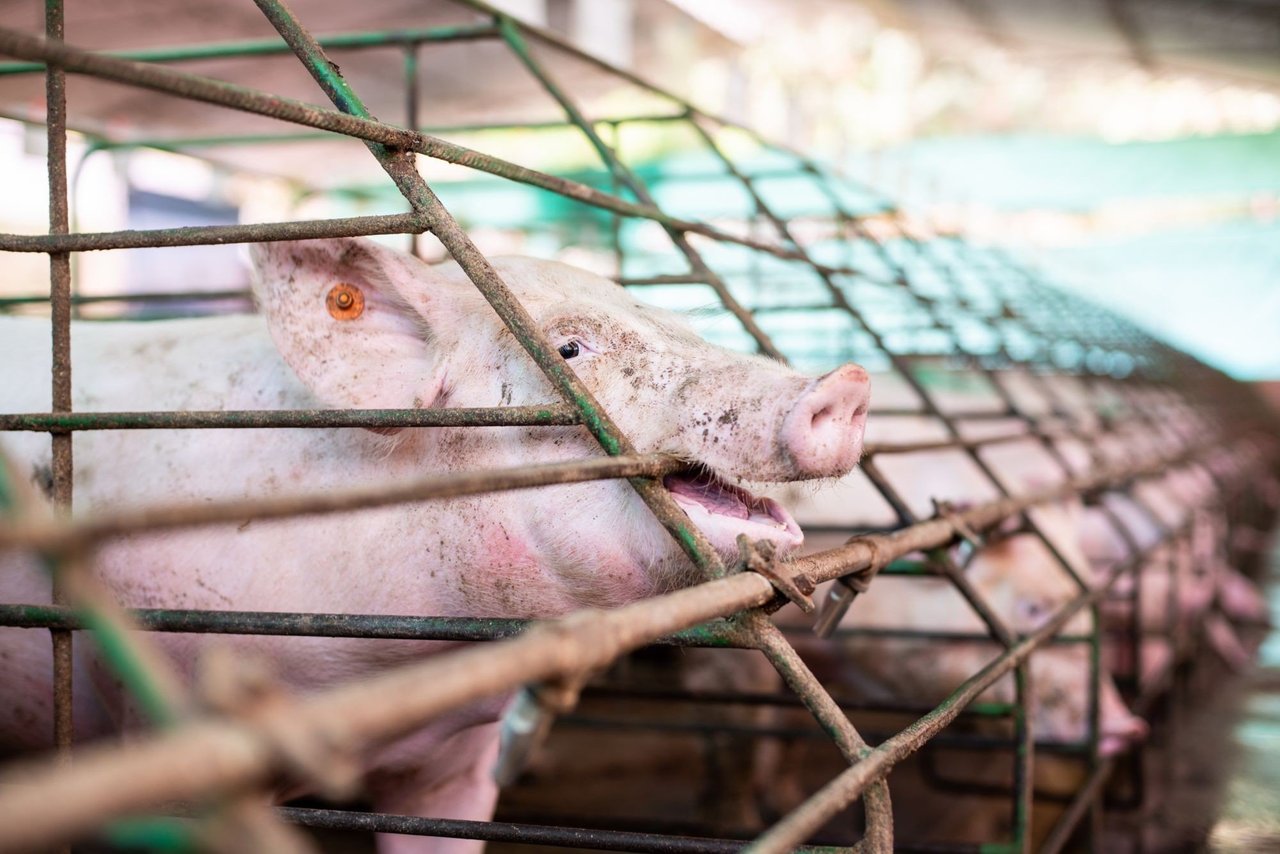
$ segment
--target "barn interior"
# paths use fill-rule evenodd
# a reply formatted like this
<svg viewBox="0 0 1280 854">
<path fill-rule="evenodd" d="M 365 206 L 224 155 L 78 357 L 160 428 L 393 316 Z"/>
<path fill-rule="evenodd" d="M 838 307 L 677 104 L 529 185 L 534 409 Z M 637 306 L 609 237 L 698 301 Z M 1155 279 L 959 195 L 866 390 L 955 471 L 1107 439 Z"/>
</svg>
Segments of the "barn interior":
<svg viewBox="0 0 1280 854">
<path fill-rule="evenodd" d="M 50 637 L 50 720 L 30 723 L 57 741 L 34 757 L 0 740 L 0 850 L 376 850 L 398 841 L 480 840 L 493 851 L 1268 851 L 1280 844 L 1280 556 L 1271 537 L 1280 500 L 1280 7 L 1263 0 L 848 0 L 540 0 L 335 3 L 330 0 L 124 0 L 109 4 L 0 0 L 0 320 L 41 318 L 53 340 L 52 396 L 33 411 L 16 392 L 30 371 L 15 359 L 0 367 L 0 458 L 37 436 L 52 457 L 46 483 L 11 461 L 0 469 L 0 560 L 38 560 L 54 577 L 48 600 L 15 598 L 0 584 L 0 639 Z M 107 544 L 142 533 L 518 488 L 584 478 L 570 472 L 432 470 L 414 493 L 393 485 L 307 505 L 305 476 L 282 496 L 265 487 L 226 506 L 122 488 L 122 509 L 75 490 L 93 454 L 85 434 L 276 432 L 541 430 L 570 427 L 599 441 L 600 477 L 624 478 L 686 553 L 700 583 L 605 612 L 459 614 L 394 601 L 380 614 L 344 609 L 201 607 L 80 581 Z M 87 373 L 68 331 L 260 312 L 245 244 L 355 234 L 435 264 L 455 261 L 550 380 L 537 415 L 494 398 L 456 416 L 431 408 L 188 411 L 72 400 L 73 378 Z M 825 377 L 854 362 L 872 375 L 862 459 L 852 473 L 803 486 L 736 474 L 741 486 L 792 509 L 806 542 L 788 561 L 749 541 L 728 558 L 689 530 L 667 460 L 592 413 L 593 387 L 566 371 L 485 261 L 514 254 L 563 262 L 618 283 L 640 302 L 676 312 L 710 343 Z M 206 675 L 152 699 L 165 726 L 83 764 L 61 711 L 94 689 L 66 662 L 92 648 L 145 703 L 173 636 L 210 646 L 290 634 L 481 647 L 490 694 L 506 697 L 500 797 L 491 816 L 379 810 L 370 792 L 295 746 L 325 731 L 329 685 L 295 718 L 288 689 L 257 706 L 220 704 Z M 416 665 L 440 696 L 411 703 L 368 672 L 351 673 L 347 710 L 367 678 L 368 706 L 458 708 L 478 691 L 447 650 Z M 270 745 L 266 758 L 214 773 L 230 741 L 198 740 L 206 719 Z M 690 617 L 701 585 L 720 599 Z"/>
</svg>

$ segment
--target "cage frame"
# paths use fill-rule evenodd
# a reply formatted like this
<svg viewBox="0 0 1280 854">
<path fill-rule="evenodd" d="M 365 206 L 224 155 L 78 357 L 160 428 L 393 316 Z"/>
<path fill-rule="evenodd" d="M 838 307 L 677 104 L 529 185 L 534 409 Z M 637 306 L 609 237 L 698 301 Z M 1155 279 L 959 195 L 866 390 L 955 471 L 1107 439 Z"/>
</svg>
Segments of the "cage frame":
<svg viewBox="0 0 1280 854">
<path fill-rule="evenodd" d="M 931 328 L 947 336 L 965 367 L 985 376 L 1029 432 L 974 441 L 961 437 L 955 414 L 942 411 L 915 377 L 910 357 L 889 346 L 846 297 L 838 282 L 865 272 L 815 260 L 704 125 L 737 126 L 480 2 L 453 0 L 490 18 L 473 26 L 313 39 L 283 2 L 255 0 L 283 39 L 110 56 L 91 54 L 63 45 L 62 0 L 46 0 L 46 40 L 0 30 L 0 51 L 27 61 L 0 66 L 0 74 L 46 71 L 51 225 L 47 235 L 0 235 L 0 250 L 49 255 L 54 361 L 51 412 L 0 414 L 0 429 L 49 432 L 53 442 L 53 503 L 66 511 L 72 496 L 71 436 L 77 430 L 158 428 L 581 425 L 592 431 L 607 458 L 478 476 L 434 477 L 380 498 L 356 491 L 324 501 L 303 496 L 67 522 L 0 524 L 0 546 L 31 548 L 46 555 L 56 566 L 54 606 L 0 606 L 0 625 L 49 628 L 57 673 L 55 741 L 60 751 L 70 748 L 70 631 L 88 627 L 116 648 L 116 661 L 162 720 L 181 718 L 182 700 L 171 695 L 146 652 L 121 641 L 127 621 L 106 602 L 64 589 L 94 542 L 123 532 L 212 523 L 220 519 L 330 512 L 387 501 L 625 476 L 709 580 L 695 588 L 599 615 L 573 617 L 529 631 L 482 656 L 515 655 L 510 649 L 590 646 L 582 640 L 627 629 L 628 642 L 603 646 L 606 653 L 655 641 L 761 648 L 845 754 L 851 767 L 753 844 L 752 851 L 787 850 L 803 841 L 824 817 L 865 795 L 867 851 L 888 851 L 894 838 L 884 778 L 897 760 L 917 749 L 1006 671 L 1015 673 L 1018 763 L 1013 796 L 1014 840 L 985 850 L 1027 851 L 1034 746 L 1028 725 L 1027 659 L 1080 610 L 1092 610 L 1090 777 L 1042 850 L 1057 851 L 1087 814 L 1095 816 L 1112 764 L 1097 757 L 1100 624 L 1097 605 L 1124 572 L 1137 570 L 1143 556 L 1136 548 L 1104 585 L 1090 589 L 1077 577 L 1082 593 L 1031 637 L 1016 637 L 967 585 L 958 567 L 943 560 L 943 570 L 974 607 L 1005 651 L 922 718 L 873 750 L 760 611 L 741 612 L 780 600 L 782 586 L 745 566 L 728 568 L 670 500 L 659 480 L 675 463 L 635 450 L 557 354 L 413 167 L 412 151 L 548 190 L 621 217 L 646 219 L 663 227 L 689 263 L 689 274 L 659 277 L 652 284 L 696 283 L 710 286 L 763 353 L 785 361 L 784 355 L 687 238 L 694 234 L 804 265 L 822 280 L 832 299 L 890 360 L 949 436 L 944 447 L 963 449 L 1001 493 L 999 499 L 951 516 L 918 519 L 875 467 L 876 455 L 923 450 L 921 442 L 868 448 L 863 470 L 899 516 L 899 530 L 863 536 L 843 547 L 773 569 L 798 587 L 854 575 L 863 586 L 893 558 L 948 544 L 970 528 L 983 529 L 1015 516 L 1051 550 L 1054 546 L 1024 511 L 1064 497 L 1127 486 L 1139 477 L 1216 452 L 1229 441 L 1186 442 L 1130 466 L 1098 466 L 1090 476 L 1076 476 L 1037 417 L 1021 409 L 996 375 L 997 365 L 1038 366 L 1045 362 L 1017 356 L 1004 339 L 993 354 L 968 350 L 943 308 L 974 309 L 958 296 L 948 307 L 912 288 L 909 276 L 867 227 L 866 216 L 849 212 L 827 185 L 831 177 L 811 158 L 786 150 L 832 203 L 838 230 L 871 242 L 894 271 L 892 280 L 930 317 Z M 426 231 L 440 238 L 562 396 L 544 406 L 465 410 L 304 410 L 288 412 L 72 413 L 69 323 L 74 313 L 70 255 L 91 250 Z M 364 140 L 411 206 L 407 214 L 314 221 L 85 234 L 71 232 L 67 200 L 65 74 L 86 73 L 275 117 Z M 327 59 L 325 50 L 400 45 L 405 51 L 408 126 L 416 128 L 415 55 L 425 43 L 498 38 L 565 110 L 565 125 L 578 128 L 634 200 L 503 161 L 429 135 L 374 120 Z M 782 236 L 782 246 L 665 214 L 596 128 L 621 121 L 587 118 L 528 48 L 529 40 L 568 53 L 683 106 L 682 113 L 662 119 L 688 122 L 752 198 L 757 214 Z M 144 63 L 293 51 L 340 111 L 322 109 Z M 306 614 L 326 619 L 316 632 L 338 636 L 476 639 L 511 637 L 526 627 L 519 621 Z M 1219 400 L 1257 417 L 1227 380 L 1100 310 L 1061 296 L 1029 279 L 1022 283 L 1042 299 L 1084 314 L 1076 341 L 1099 338 L 1089 324 L 1104 326 L 1109 339 L 1187 370 Z M 977 452 L 985 445 L 1036 438 L 1062 467 L 1063 485 L 1024 496 L 1012 496 Z M 162 611 L 133 612 L 130 617 L 150 629 L 282 633 L 299 630 L 303 615 Z M 1139 424 L 1169 439 L 1165 424 L 1147 398 L 1162 393 L 1162 377 L 1143 375 L 1146 385 L 1120 383 L 1087 368 L 1080 374 L 1123 395 L 1134 418 L 1102 426 L 1100 434 Z M 930 240 L 959 240 L 947 234 L 921 239 L 887 202 L 882 212 L 919 255 L 945 269 Z M 1001 314 L 1036 330 L 1042 342 L 1059 340 L 1057 328 L 1022 310 L 1008 290 L 999 298 Z M 1223 430 L 1253 463 L 1271 460 L 1271 451 L 1236 430 Z M 338 820 L 331 815 L 284 811 L 302 823 Z M 680 610 L 682 619 L 653 626 L 659 607 Z M 711 839 L 687 847 L 631 850 L 718 850 Z M 1090 439 L 1078 426 L 1055 428 L 1063 437 Z M 1187 530 L 1161 530 L 1161 544 L 1187 537 Z M 33 802 L 0 799 L 0 815 Z M 168 150 L 180 143 L 153 140 L 130 143 Z M 575 673 L 557 671 L 542 678 L 554 683 Z M 16 503 L 19 484 L 0 490 Z M 702 621 L 739 614 L 722 626 Z M 54 769 L 48 779 L 65 781 L 67 772 Z M 1004 272 L 1018 273 L 1017 265 L 1005 258 Z M 570 828 L 552 837 L 567 845 Z M 1224 502 L 1237 490 L 1222 484 Z M 114 147 L 104 140 L 89 152 Z"/>
</svg>

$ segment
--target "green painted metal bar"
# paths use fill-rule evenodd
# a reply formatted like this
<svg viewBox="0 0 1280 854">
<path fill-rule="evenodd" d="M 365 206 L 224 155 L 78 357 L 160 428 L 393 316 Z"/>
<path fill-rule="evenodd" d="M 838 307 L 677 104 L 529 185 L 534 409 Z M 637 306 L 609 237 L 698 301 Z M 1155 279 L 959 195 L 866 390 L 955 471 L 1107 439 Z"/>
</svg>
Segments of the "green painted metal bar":
<svg viewBox="0 0 1280 854">
<path fill-rule="evenodd" d="M 90 75 L 338 133 L 387 146 L 393 150 L 410 151 L 543 189 L 564 197 L 625 216 L 647 219 L 683 233 L 691 233 L 765 252 L 781 259 L 804 261 L 800 253 L 739 236 L 696 222 L 672 217 L 652 207 L 628 202 L 579 182 L 551 176 L 447 141 L 356 116 L 173 70 L 164 67 L 129 62 L 87 52 L 11 30 L 0 28 L 0 52 L 17 56 L 39 58 L 72 72 Z M 9 236 L 6 241 L 32 247 L 13 251 L 62 251 L 56 236 Z M 120 238 L 120 248 L 145 245 L 145 238 Z"/>
<path fill-rule="evenodd" d="M 200 850 L 201 830 L 194 822 L 168 817 L 123 819 L 112 823 L 103 831 L 103 838 L 114 848 L 152 852 L 196 852 Z"/>
<path fill-rule="evenodd" d="M 475 642 L 507 639 L 521 634 L 538 621 L 518 619 L 312 613 L 265 611 L 222 611 L 198 609 L 131 609 L 126 612 L 132 626 L 142 630 L 159 632 L 231 634 Z M 23 604 L 0 604 L 0 626 L 19 628 L 45 628 L 80 630 L 90 628 L 90 621 L 81 610 L 63 606 Z M 743 648 L 742 642 L 724 632 L 721 620 L 654 638 L 653 644 L 688 647 Z M 998 703 L 984 714 L 1003 716 Z"/>
<path fill-rule="evenodd" d="M 58 433 L 92 430 L 270 428 L 300 429 L 317 428 L 393 428 L 537 426 L 567 426 L 582 423 L 577 411 L 565 403 L 549 403 L 542 405 L 515 407 L 437 409 L 334 410 L 322 409 L 290 410 L 165 411 L 0 414 L 0 431 L 32 431 Z"/>
<path fill-rule="evenodd" d="M 161 725 L 169 725 L 177 721 L 185 708 L 180 683 L 167 668 L 165 662 L 129 631 L 131 627 L 108 597 L 102 595 L 85 567 L 83 552 L 54 550 L 31 556 L 50 578 L 58 581 L 61 594 L 52 606 L 0 606 L 0 610 L 12 611 L 19 624 L 24 623 L 23 614 L 27 607 L 46 614 L 68 615 L 76 623 L 74 627 L 59 619 L 39 620 L 28 624 L 50 629 L 53 637 L 65 637 L 70 641 L 72 628 L 87 628 L 107 667 L 138 700 L 140 709 L 147 718 Z M 0 523 L 16 524 L 19 528 L 32 522 L 29 507 L 37 502 L 29 487 L 17 476 L 9 459 L 0 454 Z M 60 689 L 55 679 L 55 700 Z"/>
<path fill-rule="evenodd" d="M 1114 571 L 1105 581 L 1091 591 L 1083 592 L 1053 615 L 1042 627 L 969 678 L 932 711 L 869 752 L 862 761 L 843 772 L 808 800 L 743 850 L 752 854 L 780 854 L 808 836 L 830 817 L 853 801 L 871 782 L 882 778 L 896 764 L 948 725 L 968 703 L 975 699 L 998 679 L 1013 670 L 1082 610 L 1094 604 L 1107 594 L 1124 571 Z"/>
<path fill-rule="evenodd" d="M 205 136 L 123 139 L 119 140 L 95 139 L 90 147 L 105 151 L 150 148 L 180 153 L 195 148 L 249 145 L 253 146 L 331 140 L 333 135 L 321 132 L 273 133 Z M 418 127 L 415 121 L 406 121 L 406 127 L 416 127 L 419 133 L 435 136 L 494 132 L 562 130 L 573 125 L 566 119 L 544 121 L 469 123 L 445 125 L 425 125 Z M 681 115 L 651 115 L 593 120 L 594 124 L 653 123 L 684 121 L 686 117 Z M 778 171 L 775 176 L 781 177 L 792 173 Z M 707 175 L 708 181 L 716 176 Z"/>
<path fill-rule="evenodd" d="M 143 648 L 145 642 L 107 600 L 87 601 L 78 610 L 81 624 L 89 630 L 102 659 L 149 721 L 157 726 L 171 727 L 179 723 L 187 709 L 179 680 L 158 654 Z M 87 572 L 88 566 L 69 561 L 64 564 L 64 570 Z M 58 629 L 69 633 L 69 629 Z"/>
<path fill-rule="evenodd" d="M 1019 744 L 1014 770 L 1014 839 L 1012 844 L 1017 850 L 1026 851 L 1030 843 L 1031 775 L 1034 748 L 1028 713 L 1030 697 L 1026 692 L 1030 672 L 1020 664 L 1014 675 L 1020 703 L 1020 714 L 1016 725 Z M 798 251 L 805 251 L 792 235 L 787 224 L 775 215 L 756 190 L 750 178 L 742 173 L 700 124 L 694 120 L 694 125 L 710 149 L 717 154 L 728 170 L 739 179 L 760 210 Z M 931 395 L 921 386 L 910 369 L 892 349 L 882 346 L 883 350 L 920 397 L 926 409 L 947 428 L 951 440 L 962 442 L 961 435 L 951 419 L 936 406 Z M 1050 539 L 1043 534 L 1030 518 L 1025 517 L 1032 530 L 1064 569 L 1083 590 L 1087 586 Z M 836 306 L 845 308 L 864 329 L 878 338 L 878 334 L 853 309 L 828 275 L 819 272 L 831 293 Z M 1094 685 L 1091 694 L 1093 725 L 1091 732 L 1091 749 L 1095 758 L 1098 738 L 1097 704 L 1100 667 L 1095 657 L 1091 658 Z M 922 303 L 937 328 L 950 333 L 954 350 L 967 353 L 953 326 L 943 323 L 933 303 Z M 1008 494 L 1001 481 L 972 447 L 967 447 L 968 455 L 1001 494 Z M 973 592 L 966 596 L 995 633 L 996 626 Z M 882 494 L 892 498 L 892 491 L 884 480 L 873 478 L 873 483 Z M 1099 648 L 1101 624 L 1095 615 L 1092 650 Z M 904 525 L 914 522 L 902 501 L 891 501 L 900 514 L 907 512 Z M 1005 393 L 1005 403 L 1012 413 L 1021 414 L 1012 398 Z M 952 573 L 953 583 L 958 581 L 961 594 L 966 594 L 963 576 Z M 913 296 L 917 294 L 906 277 L 899 275 L 899 280 Z M 874 474 L 874 466 L 864 461 L 863 472 Z M 1003 387 L 986 372 L 994 387 L 1003 392 Z M 884 259 L 893 269 L 897 264 L 885 254 Z M 1063 459 L 1061 463 L 1068 478 L 1071 472 Z M 1034 431 L 1034 423 L 1024 418 Z M 836 210 L 843 213 L 843 207 L 836 206 Z"/>
<path fill-rule="evenodd" d="M 744 572 L 606 612 L 581 612 L 548 631 L 531 631 L 497 649 L 476 648 L 443 656 L 324 693 L 278 710 L 290 733 L 304 733 L 335 718 L 343 720 L 356 744 L 400 734 L 436 713 L 527 681 L 597 667 L 659 635 L 770 601 L 777 593 L 766 579 L 753 572 Z M 109 817 L 168 799 L 197 796 L 211 786 L 222 792 L 267 781 L 280 757 L 271 746 L 269 729 L 253 729 L 248 723 L 206 722 L 193 726 L 188 735 L 151 742 L 145 750 L 105 752 L 70 773 L 54 768 L 33 769 L 25 785 L 0 794 L 0 837 L 12 847 L 72 836 Z M 982 530 L 1025 507 L 1079 493 L 1080 489 L 1164 468 L 1190 454 L 1153 458 L 1103 472 L 1017 500 L 1004 499 L 959 513 L 955 521 L 935 520 L 892 535 L 867 538 L 828 553 L 795 560 L 788 569 L 819 583 L 848 573 L 855 564 L 869 569 L 875 561 L 942 544 L 957 534 L 957 524 Z M 843 798 L 851 785 L 859 790 L 960 713 L 956 706 L 971 701 L 1095 598 L 1104 595 L 1120 574 L 1115 572 L 1096 592 L 1078 597 L 1035 634 L 971 679 L 951 703 L 884 744 L 835 782 Z M 158 762 L 179 770 L 178 776 L 144 773 Z M 71 790 L 112 793 L 109 799 L 70 797 Z M 394 704 L 371 703 L 374 695 L 396 697 Z M 210 753 L 220 760 L 204 764 Z M 237 750 L 247 744 L 261 749 Z"/>
<path fill-rule="evenodd" d="M 584 423 L 609 455 L 622 455 L 634 452 L 628 440 L 554 348 L 525 308 L 518 302 L 487 259 L 470 240 L 417 171 L 411 153 L 390 151 L 369 141 L 368 146 L 416 212 L 426 216 L 433 234 L 439 239 L 555 387 L 581 414 Z M 358 116 L 366 116 L 368 111 L 284 3 L 277 0 L 254 0 L 337 105 Z M 689 556 L 695 567 L 708 576 L 717 577 L 725 573 L 723 562 L 702 533 L 694 526 L 660 482 L 649 477 L 633 477 L 629 482 Z"/>
<path fill-rule="evenodd" d="M 497 37 L 496 27 L 487 23 L 426 28 L 360 32 L 321 37 L 317 40 L 324 48 L 344 50 L 393 47 L 405 45 L 467 41 Z M 289 47 L 275 38 L 222 42 L 138 50 L 104 51 L 103 55 L 126 60 L 151 63 L 177 63 L 203 60 L 291 54 Z M 0 76 L 42 72 L 46 66 L 38 62 L 0 64 Z"/>
</svg>

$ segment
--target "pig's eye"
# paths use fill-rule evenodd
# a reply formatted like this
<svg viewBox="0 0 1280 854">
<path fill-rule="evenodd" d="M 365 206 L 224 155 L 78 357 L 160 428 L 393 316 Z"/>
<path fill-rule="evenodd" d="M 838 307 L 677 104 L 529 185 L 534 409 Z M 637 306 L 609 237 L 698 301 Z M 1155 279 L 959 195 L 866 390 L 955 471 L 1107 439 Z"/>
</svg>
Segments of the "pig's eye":
<svg viewBox="0 0 1280 854">
<path fill-rule="evenodd" d="M 559 354 L 566 360 L 574 358 L 580 354 L 580 346 L 578 342 L 571 340 L 561 345 L 558 349 Z"/>
</svg>

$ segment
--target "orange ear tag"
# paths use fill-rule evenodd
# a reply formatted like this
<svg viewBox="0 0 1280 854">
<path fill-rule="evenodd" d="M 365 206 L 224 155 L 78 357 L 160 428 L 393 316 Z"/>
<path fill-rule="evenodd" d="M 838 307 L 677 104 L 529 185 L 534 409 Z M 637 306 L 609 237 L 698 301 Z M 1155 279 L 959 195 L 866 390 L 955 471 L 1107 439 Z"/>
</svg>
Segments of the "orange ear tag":
<svg viewBox="0 0 1280 854">
<path fill-rule="evenodd" d="M 326 297 L 326 305 L 332 317 L 339 320 L 353 320 L 361 316 L 364 310 L 365 302 L 363 294 L 360 288 L 348 283 L 338 283 L 331 288 Z"/>
</svg>

